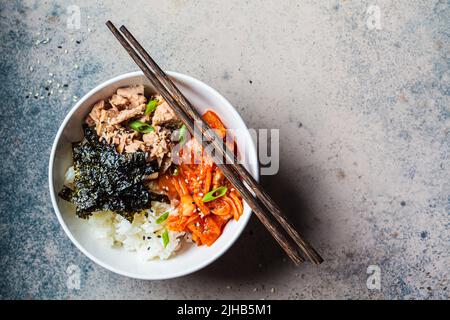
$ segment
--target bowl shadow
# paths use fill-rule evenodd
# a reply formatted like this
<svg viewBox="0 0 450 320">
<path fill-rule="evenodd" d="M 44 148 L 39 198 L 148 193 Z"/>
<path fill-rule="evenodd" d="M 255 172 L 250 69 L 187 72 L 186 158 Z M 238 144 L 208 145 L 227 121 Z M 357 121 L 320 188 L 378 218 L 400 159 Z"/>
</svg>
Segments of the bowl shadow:
<svg viewBox="0 0 450 320">
<path fill-rule="evenodd" d="M 294 264 L 279 246 L 254 213 L 246 229 L 235 243 L 223 256 L 207 267 L 191 276 L 201 281 L 205 281 L 213 279 L 229 279 L 247 281 L 255 281 L 262 278 L 267 278 L 268 274 L 273 277 L 275 273 L 282 273 L 291 268 L 295 268 Z M 311 238 L 319 238 L 313 226 L 318 219 L 315 215 L 317 204 L 311 202 L 310 197 L 298 191 L 297 187 L 293 185 L 287 177 L 288 172 L 280 172 L 275 176 L 261 176 L 261 182 L 264 188 L 281 207 L 290 221 L 308 242 Z M 321 251 L 317 244 L 312 243 L 316 250 Z"/>
</svg>

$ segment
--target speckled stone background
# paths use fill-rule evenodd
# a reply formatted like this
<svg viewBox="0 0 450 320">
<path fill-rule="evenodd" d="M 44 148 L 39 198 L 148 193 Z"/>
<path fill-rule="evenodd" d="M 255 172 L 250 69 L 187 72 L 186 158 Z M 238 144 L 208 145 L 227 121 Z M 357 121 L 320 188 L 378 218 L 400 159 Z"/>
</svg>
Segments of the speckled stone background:
<svg viewBox="0 0 450 320">
<path fill-rule="evenodd" d="M 450 233 L 450 3 L 444 0 L 396 1 L 182 1 L 2 1 L 0 27 L 1 38 L 0 69 L 1 118 L 0 177 L 0 298 L 50 299 L 119 298 L 152 299 L 190 298 L 357 299 L 449 299 Z M 200 272 L 182 278 L 165 281 L 139 281 L 119 276 L 96 265 L 74 247 L 58 223 L 49 198 L 47 168 L 51 145 L 59 125 L 76 100 L 96 85 L 113 76 L 137 69 L 103 24 L 109 19 L 126 24 L 163 67 L 191 75 L 213 86 L 233 103 L 248 125 L 254 128 L 280 128 L 281 160 L 279 175 L 263 178 L 263 182 L 327 261 L 319 267 L 307 264 L 296 268 L 289 262 L 255 217 L 237 243 L 220 259 Z M 381 290 L 369 290 L 366 285 L 367 269 L 372 264 L 381 269 Z M 81 268 L 81 286 L 77 291 L 67 288 L 68 267 L 73 264 Z M 68 7 L 77 5 L 81 13 L 80 30 L 67 28 Z M 372 20 L 379 8 L 381 30 Z"/>
</svg>

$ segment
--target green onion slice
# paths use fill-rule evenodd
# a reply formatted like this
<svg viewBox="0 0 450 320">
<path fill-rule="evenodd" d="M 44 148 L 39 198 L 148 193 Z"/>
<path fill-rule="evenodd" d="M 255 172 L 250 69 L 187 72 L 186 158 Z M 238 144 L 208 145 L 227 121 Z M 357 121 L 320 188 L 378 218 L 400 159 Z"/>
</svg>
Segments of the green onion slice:
<svg viewBox="0 0 450 320">
<path fill-rule="evenodd" d="M 184 144 L 186 139 L 187 129 L 185 125 L 183 124 L 179 130 L 179 138 L 178 140 L 180 144 Z"/>
<path fill-rule="evenodd" d="M 209 202 L 219 198 L 225 195 L 228 189 L 226 186 L 221 186 L 207 193 L 202 199 L 203 202 Z"/>
<path fill-rule="evenodd" d="M 150 124 L 137 120 L 136 120 L 129 122 L 129 124 L 128 124 L 130 128 L 141 133 L 149 133 L 154 131 L 155 130 Z"/>
<path fill-rule="evenodd" d="M 162 235 L 162 237 L 164 248 L 167 247 L 167 246 L 169 242 L 169 235 L 167 229 L 166 229 Z"/>
<path fill-rule="evenodd" d="M 163 223 L 168 217 L 169 216 L 169 212 L 166 212 L 164 213 L 160 216 L 157 218 L 156 223 L 159 224 Z"/>
<path fill-rule="evenodd" d="M 144 113 L 146 115 L 147 115 L 153 112 L 156 108 L 159 101 L 158 99 L 152 99 L 154 100 L 150 100 L 147 104 L 146 109 Z"/>
</svg>

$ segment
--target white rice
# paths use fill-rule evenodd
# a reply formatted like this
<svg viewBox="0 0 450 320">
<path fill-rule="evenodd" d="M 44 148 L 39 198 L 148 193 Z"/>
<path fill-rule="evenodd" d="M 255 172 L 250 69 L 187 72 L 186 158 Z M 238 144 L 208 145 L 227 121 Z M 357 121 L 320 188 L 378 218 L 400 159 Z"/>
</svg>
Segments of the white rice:
<svg viewBox="0 0 450 320">
<path fill-rule="evenodd" d="M 158 258 L 163 260 L 167 259 L 175 253 L 180 246 L 180 241 L 186 233 L 175 232 L 166 229 L 166 221 L 159 224 L 156 221 L 161 215 L 167 212 L 170 214 L 176 214 L 176 210 L 168 204 L 154 201 L 152 201 L 150 209 L 134 215 L 133 223 L 131 223 L 120 215 L 110 211 L 95 212 L 88 220 L 88 224 L 98 239 L 104 239 L 111 246 L 135 252 L 142 260 L 149 260 Z M 65 184 L 69 187 L 73 182 L 74 172 L 72 166 L 67 172 L 65 178 Z M 165 247 L 164 244 L 162 234 L 167 230 L 169 240 Z"/>
</svg>

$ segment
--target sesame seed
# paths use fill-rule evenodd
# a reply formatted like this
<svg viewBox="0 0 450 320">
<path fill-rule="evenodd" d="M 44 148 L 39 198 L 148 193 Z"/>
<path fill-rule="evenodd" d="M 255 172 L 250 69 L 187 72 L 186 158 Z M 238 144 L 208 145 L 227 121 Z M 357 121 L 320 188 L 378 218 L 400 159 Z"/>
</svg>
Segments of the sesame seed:
<svg viewBox="0 0 450 320">
<path fill-rule="evenodd" d="M 271 288 L 270 292 L 271 290 L 271 293 L 273 293 L 275 292 L 275 288 Z"/>
<path fill-rule="evenodd" d="M 34 69 L 31 65 L 29 69 L 32 73 L 34 70 Z"/>
</svg>

